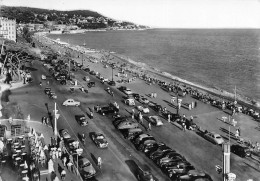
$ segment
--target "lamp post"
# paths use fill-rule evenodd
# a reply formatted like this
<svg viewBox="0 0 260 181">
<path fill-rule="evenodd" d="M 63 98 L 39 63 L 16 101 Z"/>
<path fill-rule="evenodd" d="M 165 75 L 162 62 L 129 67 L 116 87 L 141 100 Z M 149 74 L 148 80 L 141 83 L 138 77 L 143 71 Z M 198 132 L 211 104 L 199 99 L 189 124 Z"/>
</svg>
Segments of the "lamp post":
<svg viewBox="0 0 260 181">
<path fill-rule="evenodd" d="M 113 80 L 113 71 L 114 67 L 112 65 L 112 82 Z"/>
</svg>

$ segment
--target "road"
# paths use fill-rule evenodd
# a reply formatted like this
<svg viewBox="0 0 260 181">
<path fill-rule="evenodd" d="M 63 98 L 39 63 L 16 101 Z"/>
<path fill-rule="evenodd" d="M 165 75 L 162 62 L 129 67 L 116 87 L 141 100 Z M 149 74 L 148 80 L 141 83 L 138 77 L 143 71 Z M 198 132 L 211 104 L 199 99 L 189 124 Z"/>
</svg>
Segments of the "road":
<svg viewBox="0 0 260 181">
<path fill-rule="evenodd" d="M 102 170 L 99 170 L 96 179 L 99 180 L 137 180 L 128 161 L 132 160 L 141 166 L 148 165 L 154 175 L 160 180 L 170 180 L 160 170 L 155 164 L 142 153 L 136 150 L 131 142 L 124 139 L 121 133 L 113 127 L 111 117 L 103 116 L 94 113 L 94 119 L 89 121 L 88 127 L 80 127 L 73 117 L 77 114 L 86 114 L 89 108 L 93 108 L 96 104 L 105 105 L 112 101 L 116 101 L 120 106 L 120 114 L 129 116 L 132 108 L 127 106 L 122 103 L 122 97 L 125 95 L 115 88 L 112 88 L 115 96 L 111 97 L 104 89 L 108 86 L 105 84 L 101 84 L 97 78 L 90 76 L 91 80 L 96 81 L 96 87 L 90 89 L 88 94 L 78 90 L 73 93 L 69 92 L 69 85 L 63 86 L 51 78 L 49 78 L 50 86 L 56 93 L 58 97 L 55 101 L 57 103 L 59 112 L 61 116 L 58 120 L 58 129 L 66 128 L 75 139 L 78 133 L 84 133 L 87 135 L 92 132 L 103 132 L 109 143 L 108 149 L 98 149 L 90 139 L 87 139 L 84 149 L 84 155 L 91 160 L 96 169 L 95 158 L 100 156 L 104 162 Z M 164 120 L 164 126 L 160 127 L 152 127 L 152 130 L 149 134 L 153 135 L 157 141 L 163 142 L 183 155 L 197 168 L 204 170 L 212 176 L 213 180 L 221 180 L 221 175 L 216 173 L 215 168 L 216 165 L 221 165 L 222 161 L 222 150 L 220 146 L 214 145 L 198 135 L 194 132 L 190 131 L 185 132 Z M 46 112 L 45 103 L 48 103 L 49 110 L 54 110 L 54 100 L 49 99 L 43 92 L 47 81 L 43 81 L 42 88 L 39 85 L 41 74 L 48 75 L 48 71 L 44 68 L 40 62 L 35 61 L 33 66 L 38 70 L 32 72 L 34 83 L 30 86 L 34 86 L 34 93 L 25 98 L 34 105 L 29 104 L 34 111 L 35 116 L 40 118 Z M 257 170 L 249 165 L 250 160 L 243 159 L 231 153 L 231 163 L 232 169 L 242 181 L 248 178 L 260 178 L 256 176 Z M 195 111 L 193 115 L 201 115 L 217 112 L 220 110 L 204 105 L 200 105 L 201 109 Z M 69 98 L 72 98 L 81 102 L 80 107 L 63 107 L 62 102 Z M 86 82 L 81 79 L 88 73 L 79 70 L 76 74 L 76 79 L 86 86 Z M 140 80 L 140 89 L 146 89 L 144 83 Z M 135 87 L 134 92 L 142 91 Z M 152 111 L 150 115 L 156 114 Z"/>
</svg>

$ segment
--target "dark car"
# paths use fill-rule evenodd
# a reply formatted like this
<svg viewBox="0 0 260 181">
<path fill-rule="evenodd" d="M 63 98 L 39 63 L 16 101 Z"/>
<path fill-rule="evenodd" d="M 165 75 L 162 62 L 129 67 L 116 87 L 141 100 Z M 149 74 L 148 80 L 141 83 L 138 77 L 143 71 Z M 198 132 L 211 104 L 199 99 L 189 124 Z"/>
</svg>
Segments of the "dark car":
<svg viewBox="0 0 260 181">
<path fill-rule="evenodd" d="M 91 81 L 93 82 L 90 82 L 87 84 L 89 88 L 94 87 L 95 87 L 95 82 Z"/>
<path fill-rule="evenodd" d="M 44 90 L 45 94 L 50 94 L 48 93 L 52 90 L 51 89 L 50 87 L 46 87 Z"/>
<path fill-rule="evenodd" d="M 123 91 L 127 89 L 127 87 L 123 86 L 122 86 L 118 88 L 120 91 Z"/>
<path fill-rule="evenodd" d="M 156 160 L 161 158 L 165 156 L 167 154 L 171 152 L 172 152 L 172 148 L 171 150 L 168 146 L 168 148 L 154 152 L 150 157 L 155 163 L 156 161 Z"/>
<path fill-rule="evenodd" d="M 149 154 L 149 158 L 153 159 L 154 157 L 154 160 L 156 156 L 157 157 L 163 154 L 160 153 L 163 153 L 167 151 L 171 151 L 173 150 L 169 147 L 165 145 L 164 146 L 158 147 L 158 149 L 153 152 L 152 152 Z"/>
<path fill-rule="evenodd" d="M 232 145 L 231 148 L 231 152 L 235 153 L 236 154 L 241 157 L 249 157 L 251 156 L 251 152 L 250 149 L 244 146 L 240 145 Z"/>
<path fill-rule="evenodd" d="M 141 169 L 138 165 L 137 172 L 136 176 L 138 180 L 139 181 L 155 181 L 155 179 L 153 175 L 151 173 L 148 168 L 146 169 Z"/>
<path fill-rule="evenodd" d="M 88 125 L 88 121 L 86 120 L 86 116 L 84 115 L 76 115 L 75 118 L 77 122 L 78 122 L 80 126 L 87 126 Z"/>
<path fill-rule="evenodd" d="M 155 138 L 153 137 L 147 137 L 143 139 L 139 142 L 140 143 L 135 145 L 138 150 L 141 151 L 141 150 L 143 146 L 143 144 L 147 144 L 149 142 L 156 142 Z"/>
<path fill-rule="evenodd" d="M 184 166 L 190 166 L 191 164 L 187 161 L 170 161 L 172 162 L 168 162 L 168 163 L 161 166 L 161 169 L 162 171 L 169 170 L 169 169 L 177 167 L 181 165 Z"/>
<path fill-rule="evenodd" d="M 141 97 L 140 96 L 138 93 L 132 93 L 132 97 L 137 100 Z"/>
<path fill-rule="evenodd" d="M 129 120 L 125 117 L 118 117 L 120 118 L 116 118 L 113 122 L 113 124 L 116 128 L 121 122 Z"/>
<path fill-rule="evenodd" d="M 159 147 L 164 146 L 166 145 L 163 143 L 156 143 L 154 144 L 149 144 L 144 147 L 143 152 L 147 155 L 148 155 L 152 152 L 156 151 Z"/>
<path fill-rule="evenodd" d="M 105 137 L 102 133 L 93 133 L 91 136 L 92 141 L 95 143 L 97 147 L 102 148 L 106 148 L 108 147 L 108 143 Z"/>
<path fill-rule="evenodd" d="M 171 179 L 175 179 L 180 175 L 188 174 L 186 173 L 189 172 L 191 170 L 195 170 L 194 166 L 190 165 L 179 165 L 177 166 L 176 166 L 167 170 L 164 170 L 164 171 Z"/>
<path fill-rule="evenodd" d="M 84 68 L 83 70 L 87 72 L 90 72 L 90 68 Z"/>
<path fill-rule="evenodd" d="M 92 70 L 92 71 L 89 72 L 89 74 L 94 75 L 96 75 L 96 72 Z"/>
<path fill-rule="evenodd" d="M 185 174 L 180 176 L 178 176 L 176 180 L 179 181 L 198 181 L 196 180 L 203 181 L 213 181 L 212 179 L 209 175 L 202 171 L 195 170 L 191 170 L 189 171 Z"/>
<path fill-rule="evenodd" d="M 116 84 L 116 82 L 114 81 L 110 81 L 107 83 L 111 86 L 115 86 Z"/>
<path fill-rule="evenodd" d="M 102 107 L 98 110 L 98 114 L 99 113 L 102 115 L 113 114 L 111 113 L 115 114 L 119 112 L 119 109 L 112 104 L 108 104 L 110 105 Z"/>
</svg>

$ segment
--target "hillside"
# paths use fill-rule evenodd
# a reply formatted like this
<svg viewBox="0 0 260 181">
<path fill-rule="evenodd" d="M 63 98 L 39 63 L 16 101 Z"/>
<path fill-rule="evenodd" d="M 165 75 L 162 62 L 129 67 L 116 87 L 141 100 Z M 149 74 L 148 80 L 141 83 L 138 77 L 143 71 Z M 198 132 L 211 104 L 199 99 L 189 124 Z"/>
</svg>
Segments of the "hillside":
<svg viewBox="0 0 260 181">
<path fill-rule="evenodd" d="M 102 28 L 121 27 L 129 29 L 138 28 L 145 28 L 145 26 L 140 26 L 133 23 L 129 22 L 118 21 L 104 16 L 96 12 L 87 10 L 81 10 L 63 11 L 43 9 L 27 7 L 17 7 L 1 6 L 1 16 L 16 20 L 17 23 L 30 23 L 43 24 L 48 21 L 53 21 L 57 23 L 57 24 L 76 25 L 81 28 L 88 28 L 93 29 Z"/>
</svg>

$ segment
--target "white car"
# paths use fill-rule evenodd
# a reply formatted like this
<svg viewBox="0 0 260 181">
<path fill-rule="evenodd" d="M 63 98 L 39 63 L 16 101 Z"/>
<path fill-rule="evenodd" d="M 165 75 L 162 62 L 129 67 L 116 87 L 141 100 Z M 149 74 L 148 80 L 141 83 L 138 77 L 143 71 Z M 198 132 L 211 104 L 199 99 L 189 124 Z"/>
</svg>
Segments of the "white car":
<svg viewBox="0 0 260 181">
<path fill-rule="evenodd" d="M 149 100 L 148 99 L 144 97 L 140 97 L 139 100 L 140 103 L 144 104 L 148 104 L 149 102 Z"/>
<path fill-rule="evenodd" d="M 141 106 L 137 106 L 137 110 L 141 111 L 142 112 L 147 114 L 148 112 L 149 114 L 149 108 Z"/>
<path fill-rule="evenodd" d="M 135 106 L 135 103 L 134 99 L 128 98 L 130 99 L 125 99 L 124 101 L 126 105 L 133 106 Z"/>
<path fill-rule="evenodd" d="M 149 116 L 149 120 L 153 125 L 158 126 L 162 126 L 163 124 L 163 123 L 158 116 Z"/>
<path fill-rule="evenodd" d="M 81 103 L 72 99 L 67 99 L 67 100 L 63 102 L 63 106 L 79 106 L 80 104 Z"/>
<path fill-rule="evenodd" d="M 220 135 L 213 132 L 211 132 L 213 133 L 209 132 L 205 134 L 204 137 L 215 144 L 218 144 L 219 145 L 224 143 L 224 140 Z"/>
<path fill-rule="evenodd" d="M 41 78 L 42 80 L 46 80 L 46 76 L 44 75 L 42 75 Z"/>
<path fill-rule="evenodd" d="M 127 89 L 123 90 L 124 93 L 128 95 L 134 94 L 133 93 L 129 88 L 125 88 Z"/>
</svg>

